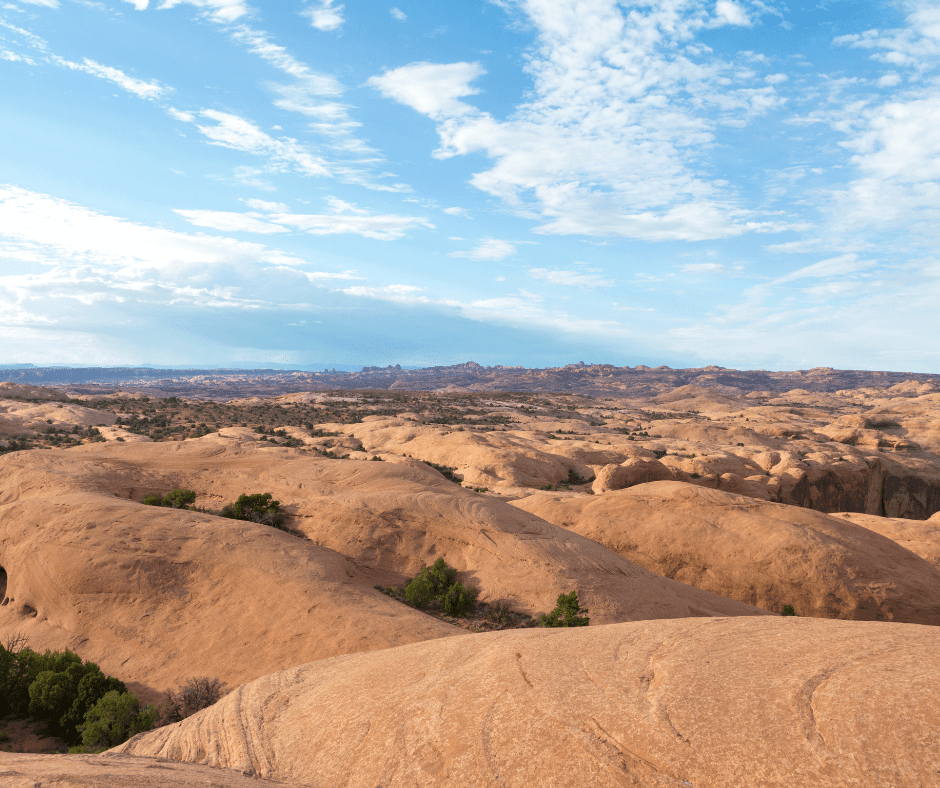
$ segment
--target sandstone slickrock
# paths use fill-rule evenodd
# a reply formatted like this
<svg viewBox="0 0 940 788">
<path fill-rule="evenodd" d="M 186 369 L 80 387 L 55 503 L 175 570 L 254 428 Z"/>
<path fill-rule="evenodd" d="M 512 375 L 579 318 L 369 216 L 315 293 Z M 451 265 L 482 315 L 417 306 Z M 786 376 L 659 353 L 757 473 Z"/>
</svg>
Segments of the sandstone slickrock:
<svg viewBox="0 0 940 788">
<path fill-rule="evenodd" d="M 237 771 L 163 759 L 129 756 L 118 754 L 84 755 L 29 755 L 0 753 L 0 784 L 5 788 L 42 788 L 49 785 L 58 788 L 191 788 L 195 786 L 210 786 L 214 788 L 276 788 L 284 783 L 265 780 Z M 296 782 L 294 788 L 302 788 Z"/>
<path fill-rule="evenodd" d="M 940 570 L 940 516 L 936 515 L 925 521 L 896 518 L 886 518 L 856 513 L 841 513 L 840 516 L 855 524 L 871 530 L 888 538 L 919 556 Z"/>
<path fill-rule="evenodd" d="M 70 648 L 128 682 L 148 699 L 192 676 L 211 675 L 233 686 L 257 676 L 320 657 L 391 646 L 422 639 L 445 637 L 464 631 L 406 607 L 372 588 L 381 578 L 331 550 L 269 527 L 192 512 L 143 506 L 125 496 L 176 487 L 157 470 L 99 454 L 104 444 L 68 451 L 19 452 L 0 459 L 0 564 L 6 572 L 6 586 L 0 606 L 0 631 L 28 633 L 32 648 Z M 206 474 L 225 472 L 212 466 L 213 452 L 196 452 L 188 456 Z M 137 444 L 154 449 L 154 465 L 160 465 L 160 455 L 181 445 Z"/>
<path fill-rule="evenodd" d="M 657 482 L 592 497 L 540 493 L 511 502 L 515 506 L 596 541 L 655 573 L 776 612 L 791 603 L 802 616 L 940 624 L 940 570 L 890 539 L 840 517 L 800 508 L 771 503 L 678 482 Z"/>
<path fill-rule="evenodd" d="M 505 599 L 521 610 L 536 613 L 553 609 L 557 595 L 576 589 L 598 622 L 711 615 L 762 615 L 764 611 L 654 575 L 596 543 L 495 500 L 459 488 L 422 463 L 398 464 L 329 460 L 259 443 L 204 439 L 179 443 L 94 444 L 66 451 L 19 452 L 0 458 L 0 562 L 7 574 L 6 603 L 0 606 L 0 627 L 27 631 L 36 647 L 70 647 L 121 677 L 134 677 L 148 688 L 167 689 L 194 675 L 215 675 L 232 685 L 287 666 L 337 654 L 382 648 L 463 631 L 392 600 L 372 586 L 399 582 L 442 555 L 491 599 Z M 195 512 L 143 506 L 135 502 L 151 491 L 165 493 L 179 486 L 197 491 L 197 504 L 217 509 L 246 492 L 272 492 L 312 542 L 269 527 Z"/>
<path fill-rule="evenodd" d="M 775 618 L 652 621 L 565 630 L 508 631 L 425 642 L 377 652 L 329 659 L 261 678 L 181 723 L 140 735 L 118 748 L 121 753 L 169 758 L 237 769 L 273 779 L 352 788 L 462 786 L 606 786 L 744 788 L 779 785 L 789 788 L 824 788 L 849 785 L 891 787 L 936 785 L 940 762 L 936 739 L 940 723 L 940 629 L 922 626 Z"/>
<path fill-rule="evenodd" d="M 667 467 L 656 459 L 633 458 L 619 465 L 612 464 L 606 465 L 598 472 L 592 487 L 593 493 L 600 493 L 628 488 L 640 484 L 657 481 L 674 480 L 674 473 Z"/>
</svg>

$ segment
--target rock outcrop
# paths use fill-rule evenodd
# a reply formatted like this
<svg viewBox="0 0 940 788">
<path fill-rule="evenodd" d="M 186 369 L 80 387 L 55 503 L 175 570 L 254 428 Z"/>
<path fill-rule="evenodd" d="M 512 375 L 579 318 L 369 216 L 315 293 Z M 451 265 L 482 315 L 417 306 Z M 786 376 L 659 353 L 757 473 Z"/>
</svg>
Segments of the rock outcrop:
<svg viewBox="0 0 940 788">
<path fill-rule="evenodd" d="M 680 788 L 684 786 L 822 788 L 860 784 L 888 788 L 935 784 L 940 764 L 934 733 L 940 726 L 940 628 L 909 625 L 772 618 L 653 621 L 573 629 L 501 632 L 420 643 L 375 653 L 333 658 L 258 679 L 184 722 L 138 736 L 119 748 L 122 753 L 175 759 L 235 769 L 284 782 L 364 788 L 516 786 Z"/>
<path fill-rule="evenodd" d="M 544 492 L 514 501 L 513 505 L 596 541 L 652 572 L 728 597 L 777 612 L 790 603 L 800 616 L 889 621 L 940 625 L 940 572 L 937 567 L 890 539 L 841 517 L 675 482 L 657 482 L 599 496 L 563 496 Z"/>
</svg>

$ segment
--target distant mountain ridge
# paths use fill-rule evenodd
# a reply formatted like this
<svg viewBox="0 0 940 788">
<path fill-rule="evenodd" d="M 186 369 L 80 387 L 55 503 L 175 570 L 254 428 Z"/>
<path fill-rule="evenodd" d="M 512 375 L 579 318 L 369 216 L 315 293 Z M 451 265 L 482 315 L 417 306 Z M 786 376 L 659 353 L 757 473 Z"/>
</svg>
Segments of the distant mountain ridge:
<svg viewBox="0 0 940 788">
<path fill-rule="evenodd" d="M 573 393 L 592 396 L 649 397 L 688 385 L 717 389 L 727 394 L 740 395 L 764 391 L 777 394 L 796 389 L 820 393 L 869 387 L 885 388 L 908 382 L 917 385 L 940 386 L 940 374 L 832 369 L 827 367 L 793 371 L 739 370 L 713 366 L 686 369 L 635 367 L 580 363 L 544 369 L 503 366 L 485 367 L 471 361 L 459 364 L 408 370 L 399 366 L 365 367 L 360 372 L 318 372 L 272 369 L 176 369 L 141 367 L 39 367 L 28 365 L 0 366 L 0 380 L 29 385 L 67 386 L 88 394 L 127 389 L 159 395 L 229 397 L 291 393 L 297 391 L 350 389 L 409 390 L 445 390 L 477 392 L 538 392 Z"/>
</svg>

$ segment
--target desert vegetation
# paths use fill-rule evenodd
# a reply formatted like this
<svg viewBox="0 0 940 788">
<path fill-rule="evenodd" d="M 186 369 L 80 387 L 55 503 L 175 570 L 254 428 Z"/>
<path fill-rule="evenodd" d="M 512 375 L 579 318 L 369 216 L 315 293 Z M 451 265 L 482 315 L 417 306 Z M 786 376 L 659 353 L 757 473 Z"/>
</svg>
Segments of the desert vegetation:
<svg viewBox="0 0 940 788">
<path fill-rule="evenodd" d="M 177 488 L 162 496 L 156 492 L 145 495 L 141 502 L 146 505 L 185 509 L 211 514 L 225 518 L 252 522 L 284 529 L 284 516 L 280 509 L 280 501 L 274 500 L 271 493 L 241 494 L 234 503 L 224 505 L 221 511 L 194 506 L 197 495 L 193 490 Z"/>
<path fill-rule="evenodd" d="M 42 735 L 56 737 L 77 751 L 99 751 L 121 743 L 134 734 L 153 727 L 157 718 L 157 711 L 151 706 L 142 707 L 138 700 L 119 679 L 104 674 L 96 663 L 84 661 L 70 650 L 37 652 L 27 646 L 28 639 L 20 633 L 12 633 L 0 647 L 0 718 L 26 720 L 38 726 Z"/>
</svg>

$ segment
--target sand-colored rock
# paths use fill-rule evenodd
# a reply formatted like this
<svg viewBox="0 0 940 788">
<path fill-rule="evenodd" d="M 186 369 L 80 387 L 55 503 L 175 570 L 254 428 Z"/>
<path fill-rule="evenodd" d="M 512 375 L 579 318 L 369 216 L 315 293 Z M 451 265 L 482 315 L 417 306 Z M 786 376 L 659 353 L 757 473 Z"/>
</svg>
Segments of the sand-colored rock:
<svg viewBox="0 0 940 788">
<path fill-rule="evenodd" d="M 30 402 L 15 400 L 0 400 L 0 435 L 26 434 L 51 426 L 58 428 L 66 426 L 76 426 L 80 427 L 113 425 L 117 418 L 115 414 L 108 411 L 89 408 L 71 403 L 64 403 L 51 400 L 40 402 Z"/>
<path fill-rule="evenodd" d="M 544 492 L 513 501 L 513 505 L 595 540 L 651 571 L 724 596 L 778 612 L 788 603 L 802 616 L 940 624 L 940 573 L 935 566 L 889 539 L 839 516 L 831 516 L 807 509 L 771 503 L 678 482 L 658 482 L 596 496 L 563 497 Z"/>
<path fill-rule="evenodd" d="M 43 788 L 48 785 L 57 788 L 191 788 L 195 786 L 210 786 L 214 788 L 276 788 L 285 784 L 262 779 L 237 771 L 181 762 L 160 758 L 138 757 L 115 753 L 96 755 L 26 755 L 15 753 L 0 753 L 0 784 L 7 788 Z"/>
<path fill-rule="evenodd" d="M 182 473 L 171 479 L 159 470 L 162 458 L 178 453 L 209 474 L 225 475 L 225 464 L 212 462 L 220 447 L 193 443 L 189 452 L 175 450 L 183 444 L 96 444 L 66 451 L 19 452 L 0 458 L 0 563 L 7 573 L 6 587 L 0 594 L 0 632 L 21 631 L 29 635 L 32 648 L 70 648 L 151 698 L 195 675 L 217 676 L 231 687 L 269 672 L 313 659 L 457 634 L 460 630 L 396 602 L 372 587 L 388 576 L 374 573 L 329 549 L 269 527 L 193 512 L 145 506 L 127 498 L 187 485 Z M 259 466 L 265 464 L 266 451 L 259 450 L 249 468 L 256 478 L 242 478 L 248 489 L 257 491 Z M 151 457 L 152 467 L 119 458 L 122 451 Z"/>
<path fill-rule="evenodd" d="M 218 507 L 250 488 L 272 492 L 292 518 L 290 524 L 318 544 L 332 549 L 362 566 L 390 573 L 400 581 L 441 556 L 462 573 L 461 578 L 482 588 L 482 599 L 505 600 L 517 609 L 534 614 L 552 609 L 558 595 L 575 589 L 601 622 L 700 615 L 748 615 L 762 612 L 655 576 L 593 542 L 508 505 L 504 501 L 463 489 L 421 462 L 380 463 L 323 459 L 286 449 L 207 438 L 169 446 L 99 448 L 98 453 L 120 451 L 120 458 L 166 475 L 165 487 L 186 486 L 200 493 L 197 503 Z"/>
<path fill-rule="evenodd" d="M 259 679 L 181 723 L 141 735 L 119 748 L 121 752 L 230 767 L 273 779 L 352 788 L 460 786 L 597 786 L 747 788 L 778 785 L 790 788 L 824 788 L 853 785 L 886 788 L 935 785 L 940 765 L 935 733 L 940 727 L 940 628 L 776 617 L 643 622 L 563 630 L 510 631 L 425 642 L 380 652 L 329 659 Z"/>
<path fill-rule="evenodd" d="M 595 494 L 624 489 L 640 484 L 657 481 L 671 480 L 675 478 L 673 471 L 656 459 L 636 458 L 625 461 L 619 465 L 610 464 L 605 466 L 599 471 L 591 488 Z"/>
<path fill-rule="evenodd" d="M 479 486 L 536 487 L 566 479 L 569 470 L 574 470 L 583 477 L 588 478 L 593 475 L 587 464 L 554 455 L 545 444 L 544 434 L 539 441 L 510 433 L 477 433 L 419 424 L 406 424 L 401 418 L 391 421 L 376 421 L 347 426 L 346 431 L 360 440 L 366 452 L 388 451 L 457 468 L 458 475 L 469 484 Z"/>
<path fill-rule="evenodd" d="M 166 689 L 193 675 L 216 675 L 233 686 L 265 673 L 326 656 L 387 647 L 462 631 L 392 600 L 372 587 L 397 583 L 442 556 L 482 590 L 484 598 L 501 599 L 530 614 L 551 610 L 559 593 L 576 590 L 600 622 L 707 615 L 756 615 L 763 611 L 654 575 L 600 545 L 499 501 L 462 489 L 422 463 L 399 464 L 333 460 L 253 441 L 248 443 L 208 436 L 198 440 L 173 443 L 98 443 L 64 451 L 19 452 L 0 458 L 0 563 L 8 573 L 7 602 L 0 606 L 0 629 L 23 629 L 36 647 L 71 647 L 120 677 L 133 677 L 147 688 Z M 136 502 L 149 492 L 164 493 L 179 486 L 195 490 L 198 505 L 216 509 L 245 492 L 272 492 L 309 541 L 269 527 L 193 512 L 143 506 Z"/>
<path fill-rule="evenodd" d="M 936 515 L 925 521 L 896 518 L 886 518 L 857 513 L 843 513 L 839 515 L 853 523 L 885 536 L 940 569 L 940 515 Z"/>
</svg>

